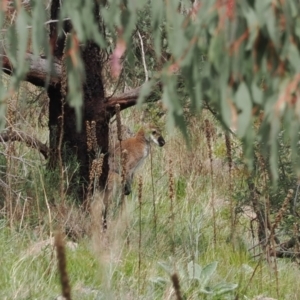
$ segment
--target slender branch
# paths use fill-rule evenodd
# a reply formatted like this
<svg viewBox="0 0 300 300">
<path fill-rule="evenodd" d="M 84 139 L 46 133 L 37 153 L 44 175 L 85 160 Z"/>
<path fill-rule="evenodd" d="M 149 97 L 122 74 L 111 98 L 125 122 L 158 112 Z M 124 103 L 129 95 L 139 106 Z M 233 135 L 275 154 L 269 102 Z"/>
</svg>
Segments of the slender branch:
<svg viewBox="0 0 300 300">
<path fill-rule="evenodd" d="M 43 143 L 36 138 L 27 134 L 23 132 L 19 132 L 14 131 L 10 132 L 4 132 L 0 133 L 0 142 L 4 143 L 10 141 L 16 141 L 23 142 L 29 147 L 35 149 L 36 149 L 45 157 L 43 158 L 48 159 L 49 149 L 46 144 Z"/>
<path fill-rule="evenodd" d="M 143 65 L 145 74 L 145 81 L 147 82 L 149 78 L 148 73 L 145 57 L 144 47 L 143 42 L 141 35 L 139 31 L 137 31 L 140 41 L 141 46 L 142 58 Z"/>
</svg>

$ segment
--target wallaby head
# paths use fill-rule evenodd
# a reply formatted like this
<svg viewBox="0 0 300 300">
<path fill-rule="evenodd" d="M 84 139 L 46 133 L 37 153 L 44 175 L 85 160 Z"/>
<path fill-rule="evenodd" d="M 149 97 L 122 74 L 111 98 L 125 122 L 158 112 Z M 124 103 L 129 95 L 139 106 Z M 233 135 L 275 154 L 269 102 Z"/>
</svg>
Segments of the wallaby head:
<svg viewBox="0 0 300 300">
<path fill-rule="evenodd" d="M 151 140 L 152 141 L 156 144 L 161 147 L 165 145 L 165 141 L 161 134 L 161 133 L 158 128 L 152 125 L 149 125 L 144 128 L 143 128 L 140 130 L 144 130 L 146 139 L 149 141 Z"/>
</svg>

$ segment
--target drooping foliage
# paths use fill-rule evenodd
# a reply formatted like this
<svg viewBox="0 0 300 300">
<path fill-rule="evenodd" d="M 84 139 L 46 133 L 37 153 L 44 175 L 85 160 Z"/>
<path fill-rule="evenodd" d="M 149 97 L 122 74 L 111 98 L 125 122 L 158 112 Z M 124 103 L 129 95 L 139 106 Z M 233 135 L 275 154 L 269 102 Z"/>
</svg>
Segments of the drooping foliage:
<svg viewBox="0 0 300 300">
<path fill-rule="evenodd" d="M 93 13 L 95 0 L 63 0 L 58 20 L 49 20 L 48 1 L 32 0 L 29 7 L 20 1 L 11 1 L 3 0 L 0 5 L 0 18 L 2 41 L 1 53 L 3 59 L 8 58 L 14 71 L 9 87 L 0 84 L 0 127 L 4 125 L 5 100 L 13 90 L 17 88 L 24 79 L 30 67 L 30 61 L 25 59 L 29 44 L 36 58 L 42 55 L 47 57 L 49 75 L 48 84 L 54 68 L 51 50 L 53 46 L 47 38 L 48 23 L 57 21 L 60 25 L 57 34 L 64 34 L 62 24 L 68 18 L 74 26 L 66 44 L 68 83 L 68 100 L 80 116 L 82 103 L 82 82 L 84 78 L 84 70 L 79 46 L 92 39 L 103 49 L 112 46 L 105 32 L 110 32 L 114 47 L 111 51 L 111 70 L 118 77 L 122 64 L 120 58 L 124 56 L 132 43 L 132 36 L 136 32 L 139 13 L 148 6 L 151 22 L 147 29 L 156 57 L 161 63 L 160 71 L 150 75 L 150 80 L 144 84 L 140 94 L 141 100 L 157 87 L 156 82 L 160 81 L 162 88 L 162 99 L 168 110 L 169 122 L 184 128 L 183 108 L 177 92 L 178 84 L 182 81 L 190 100 L 190 109 L 194 112 L 200 110 L 204 103 L 212 108 L 226 128 L 236 128 L 237 135 L 244 141 L 245 152 L 248 158 L 252 157 L 253 144 L 255 139 L 259 142 L 262 150 L 268 155 L 273 176 L 276 180 L 278 155 L 278 135 L 283 129 L 285 138 L 289 141 L 292 149 L 292 160 L 297 161 L 297 147 L 300 116 L 299 112 L 300 24 L 300 8 L 296 0 L 239 0 L 204 0 L 200 1 L 176 0 L 154 0 L 150 1 L 116 0 L 99 1 L 101 20 L 106 29 L 101 32 Z M 9 25 L 5 21 L 6 15 L 12 7 L 17 10 L 13 21 Z M 168 49 L 168 57 L 162 54 L 162 48 Z"/>
</svg>

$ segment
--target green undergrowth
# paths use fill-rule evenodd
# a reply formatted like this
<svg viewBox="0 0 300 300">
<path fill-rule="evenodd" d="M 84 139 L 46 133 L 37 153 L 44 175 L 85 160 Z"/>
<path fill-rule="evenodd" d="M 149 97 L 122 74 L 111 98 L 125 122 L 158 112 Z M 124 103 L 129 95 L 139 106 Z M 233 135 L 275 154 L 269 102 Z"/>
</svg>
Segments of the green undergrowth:
<svg viewBox="0 0 300 300">
<path fill-rule="evenodd" d="M 274 263 L 261 259 L 259 247 L 254 247 L 258 239 L 252 237 L 249 218 L 241 213 L 235 224 L 233 238 L 231 222 L 229 181 L 223 135 L 217 132 L 213 138 L 213 178 L 211 172 L 203 126 L 199 124 L 190 123 L 195 134 L 190 140 L 192 148 L 188 150 L 181 135 L 164 132 L 167 144 L 162 148 L 152 148 L 152 159 L 148 159 L 135 178 L 132 194 L 127 197 L 123 209 L 114 207 L 108 221 L 108 230 L 104 235 L 101 231 L 101 215 L 92 220 L 92 215 L 84 214 L 77 204 L 72 203 L 72 197 L 66 198 L 63 207 L 59 192 L 60 184 L 58 171 L 46 171 L 45 162 L 34 161 L 34 152 L 21 149 L 17 151 L 27 151 L 22 161 L 15 162 L 15 172 L 19 174 L 18 180 L 12 180 L 12 187 L 17 193 L 11 195 L 15 208 L 12 221 L 2 214 L 0 220 L 0 299 L 54 299 L 61 294 L 61 289 L 56 256 L 52 238 L 57 228 L 66 228 L 66 247 L 67 269 L 72 291 L 72 299 L 146 299 L 176 299 L 171 276 L 177 273 L 182 299 L 253 299 L 260 294 L 277 299 L 299 299 L 300 289 L 296 279 L 300 276 L 298 265 L 289 259 L 278 259 L 276 269 Z M 244 185 L 243 173 L 236 169 L 233 178 L 234 191 Z M 77 166 L 73 160 L 65 171 L 65 179 L 74 176 Z M 142 195 L 139 199 L 138 176 L 142 176 Z M 130 124 L 131 117 L 125 114 L 124 118 Z M 2 194 L 3 203 L 8 195 Z M 66 180 L 65 187 L 72 181 Z M 4 162 L 2 168 L 5 173 Z"/>
</svg>

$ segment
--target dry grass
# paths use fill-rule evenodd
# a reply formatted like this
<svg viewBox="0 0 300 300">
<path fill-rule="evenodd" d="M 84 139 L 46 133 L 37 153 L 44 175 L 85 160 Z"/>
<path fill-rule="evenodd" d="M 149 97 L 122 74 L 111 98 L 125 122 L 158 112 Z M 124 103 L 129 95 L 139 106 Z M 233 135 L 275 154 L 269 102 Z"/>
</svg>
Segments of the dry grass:
<svg viewBox="0 0 300 300">
<path fill-rule="evenodd" d="M 77 247 L 65 249 L 68 276 L 72 285 L 72 298 L 78 299 L 199 299 L 199 290 L 191 283 L 186 275 L 187 264 L 191 261 L 203 266 L 213 261 L 219 261 L 217 271 L 207 284 L 212 287 L 219 282 L 239 283 L 237 294 L 239 298 L 251 299 L 260 294 L 277 298 L 274 270 L 267 263 L 252 258 L 247 249 L 257 242 L 257 237 L 252 235 L 248 217 L 244 214 L 233 222 L 233 192 L 243 186 L 244 170 L 237 167 L 230 157 L 234 147 L 236 152 L 241 151 L 237 141 L 225 139 L 223 132 L 206 111 L 200 119 L 195 117 L 189 120 L 190 139 L 191 149 L 188 149 L 180 133 L 176 130 L 164 134 L 166 145 L 161 149 L 151 146 L 151 156 L 137 175 L 143 175 L 134 181 L 132 195 L 125 197 L 123 210 L 117 205 L 118 199 L 112 200 L 107 231 L 103 232 L 102 217 L 104 208 L 103 195 L 97 191 L 90 198 L 91 203 L 89 213 L 78 207 L 70 196 L 62 206 L 60 202 L 58 173 L 46 171 L 44 159 L 37 159 L 36 151 L 16 142 L 10 145 L 14 147 L 9 154 L 9 144 L 0 144 L 0 178 L 5 184 L 0 187 L 5 193 L 0 194 L 1 205 L 10 204 L 9 215 L 1 210 L 0 229 L 0 262 L 4 272 L 0 275 L 1 299 L 53 299 L 61 293 L 57 270 L 53 266 L 53 233 L 57 228 L 64 233 L 68 241 L 76 242 Z M 279 286 L 277 299 L 296 299 L 300 291 L 294 279 L 300 274 L 295 262 L 279 261 L 277 266 Z M 140 122 L 141 111 L 135 108 L 121 113 L 122 123 L 122 137 L 131 132 L 124 124 L 134 131 Z M 29 120 L 17 118 L 13 123 L 20 128 L 27 128 L 42 140 L 47 133 L 44 128 L 31 126 Z M 65 189 L 71 189 L 70 182 L 78 167 L 74 161 L 64 168 Z M 95 162 L 91 178 L 91 195 L 100 167 Z M 88 142 L 91 150 L 95 148 L 92 131 L 93 124 L 86 124 L 91 133 Z M 111 143 L 118 143 L 118 130 L 113 130 L 115 138 Z M 3 168 L 7 161 L 7 155 L 10 160 L 9 168 Z M 234 226 L 234 252 L 231 241 Z M 205 124 L 204 119 L 209 119 L 209 131 Z M 207 148 L 208 134 L 210 146 Z M 7 231 L 7 221 L 11 222 Z M 206 299 L 224 299 L 215 297 Z"/>
</svg>

